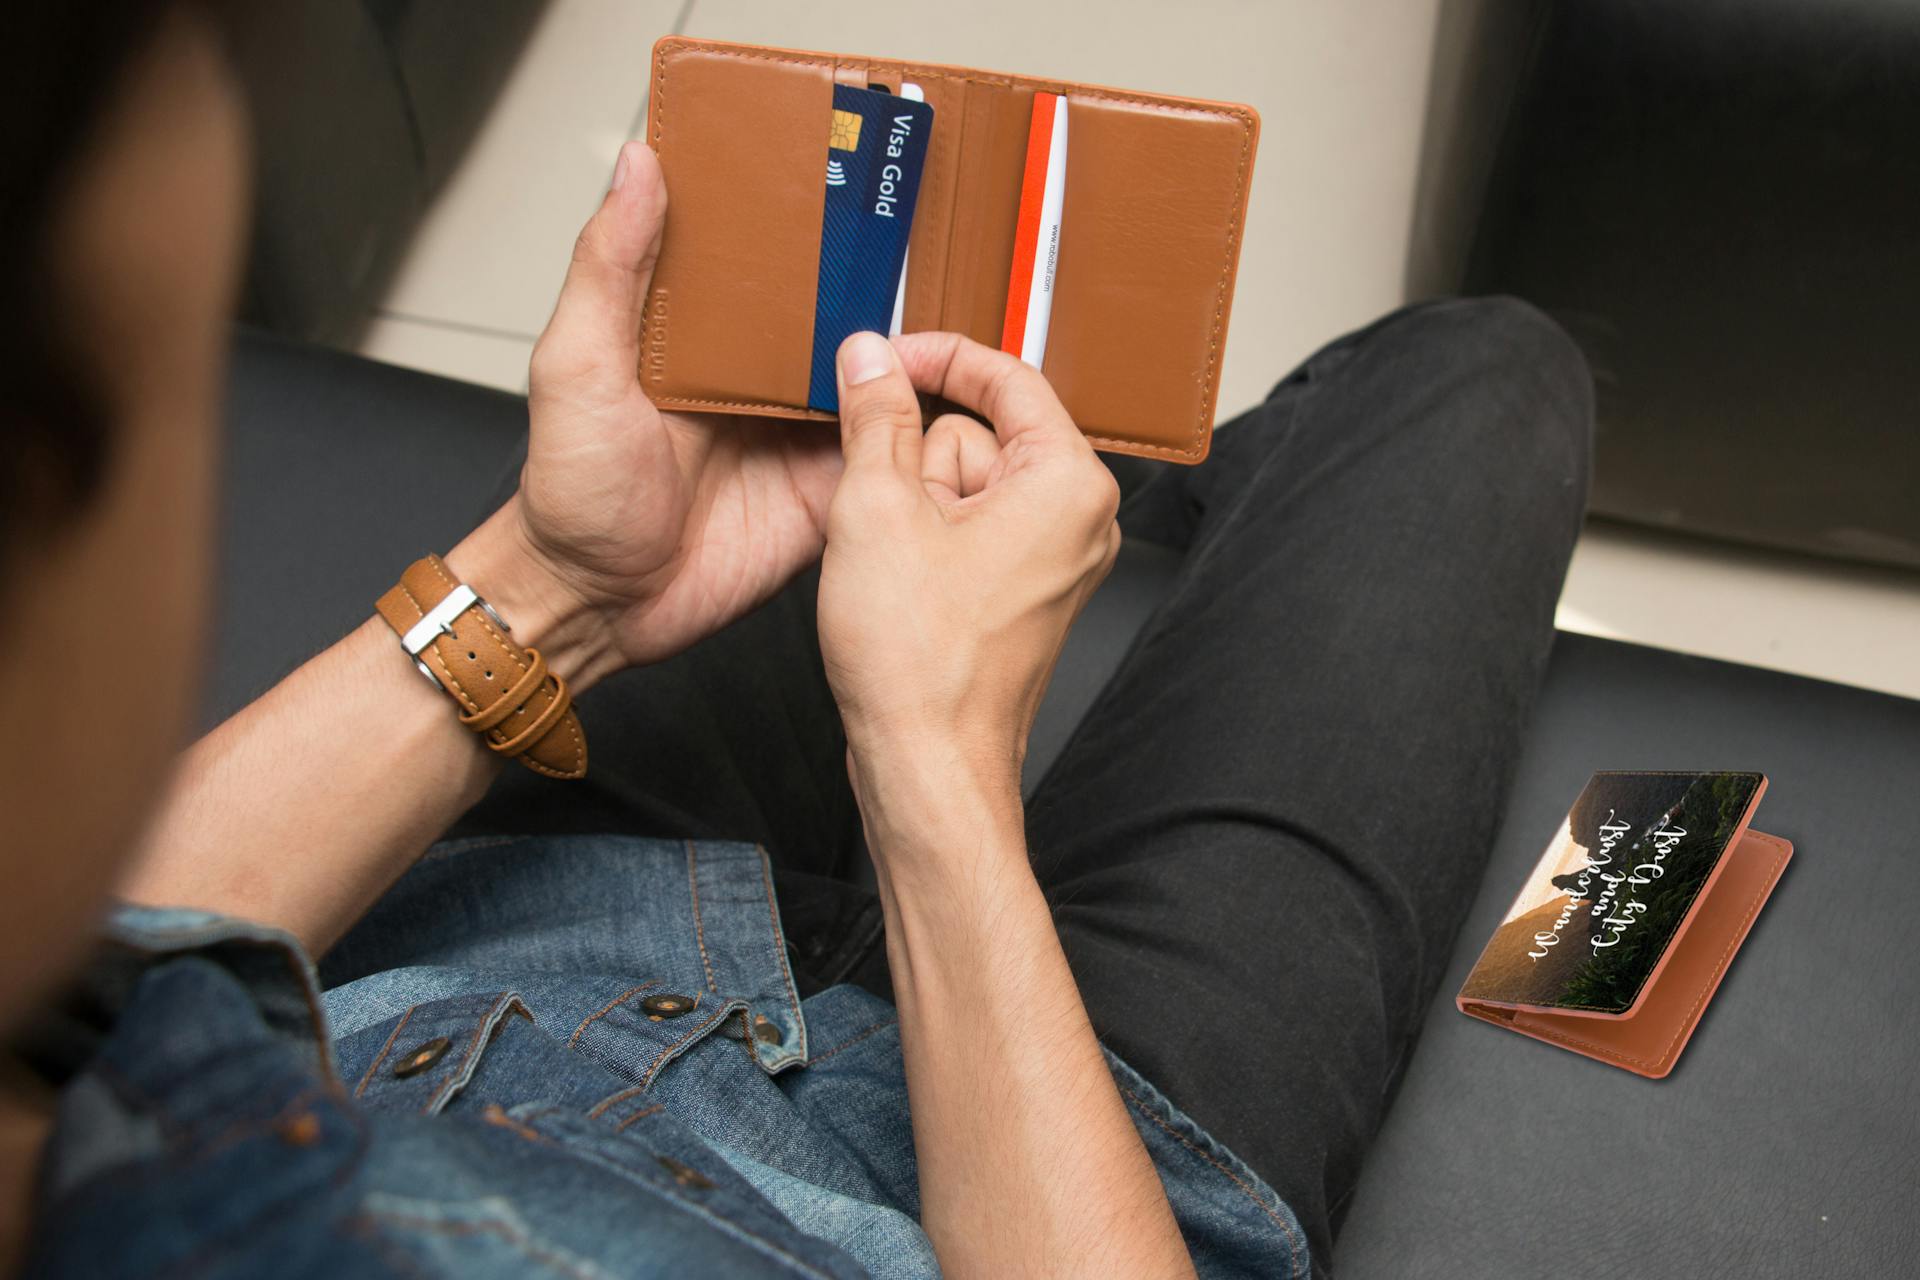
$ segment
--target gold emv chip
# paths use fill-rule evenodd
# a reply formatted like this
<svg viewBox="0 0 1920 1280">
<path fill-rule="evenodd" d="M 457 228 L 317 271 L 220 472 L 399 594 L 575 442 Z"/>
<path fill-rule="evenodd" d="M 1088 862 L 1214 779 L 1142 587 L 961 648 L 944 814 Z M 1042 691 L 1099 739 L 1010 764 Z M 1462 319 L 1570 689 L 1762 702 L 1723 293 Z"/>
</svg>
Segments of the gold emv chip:
<svg viewBox="0 0 1920 1280">
<path fill-rule="evenodd" d="M 832 120 L 829 143 L 830 148 L 848 151 L 857 150 L 863 118 L 857 113 L 836 108 L 832 113 Z"/>
</svg>

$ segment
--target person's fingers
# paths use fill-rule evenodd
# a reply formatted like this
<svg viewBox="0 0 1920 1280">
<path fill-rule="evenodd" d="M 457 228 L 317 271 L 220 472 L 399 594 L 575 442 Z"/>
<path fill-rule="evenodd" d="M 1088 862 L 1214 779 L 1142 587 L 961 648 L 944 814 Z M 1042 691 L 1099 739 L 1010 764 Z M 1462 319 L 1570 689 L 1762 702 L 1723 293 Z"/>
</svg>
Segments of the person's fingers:
<svg viewBox="0 0 1920 1280">
<path fill-rule="evenodd" d="M 1085 442 L 1043 374 L 1012 355 L 983 345 L 957 333 L 923 332 L 903 335 L 895 339 L 898 355 L 914 388 L 939 395 L 988 419 L 1003 445 L 1027 433 Z"/>
<path fill-rule="evenodd" d="M 836 365 L 843 455 L 849 476 L 857 471 L 891 470 L 906 479 L 919 477 L 922 452 L 922 422 L 918 398 L 890 342 L 876 332 L 858 332 L 848 337 L 838 349 Z"/>
<path fill-rule="evenodd" d="M 943 414 L 932 423 L 924 437 L 921 473 L 923 481 L 955 500 L 970 496 L 986 487 L 988 474 L 1001 449 L 999 441 L 991 430 L 976 420 L 961 414 Z"/>
<path fill-rule="evenodd" d="M 533 353 L 531 379 L 534 392 L 571 387 L 622 394 L 638 379 L 641 319 L 665 221 L 667 194 L 657 157 L 645 143 L 633 140 L 622 147 L 612 181 L 601 205 L 577 237 L 568 271 L 552 316 Z"/>
</svg>

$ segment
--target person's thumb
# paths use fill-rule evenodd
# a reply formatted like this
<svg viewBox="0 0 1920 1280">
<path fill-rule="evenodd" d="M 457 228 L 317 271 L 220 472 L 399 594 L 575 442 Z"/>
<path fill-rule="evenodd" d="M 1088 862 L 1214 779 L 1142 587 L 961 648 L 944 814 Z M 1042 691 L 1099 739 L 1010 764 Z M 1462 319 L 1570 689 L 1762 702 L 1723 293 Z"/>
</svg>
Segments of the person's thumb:
<svg viewBox="0 0 1920 1280">
<path fill-rule="evenodd" d="M 667 195 L 657 157 L 645 143 L 631 140 L 622 147 L 612 181 L 599 207 L 578 236 L 555 310 L 535 349 L 532 370 L 533 390 L 557 391 L 565 387 L 622 393 L 637 379 L 641 320 L 665 222 Z"/>
<path fill-rule="evenodd" d="M 921 468 L 922 426 L 918 397 L 892 345 L 876 332 L 856 332 L 842 343 L 837 354 L 837 375 L 842 444 L 847 471 L 885 469 L 917 481 Z"/>
</svg>

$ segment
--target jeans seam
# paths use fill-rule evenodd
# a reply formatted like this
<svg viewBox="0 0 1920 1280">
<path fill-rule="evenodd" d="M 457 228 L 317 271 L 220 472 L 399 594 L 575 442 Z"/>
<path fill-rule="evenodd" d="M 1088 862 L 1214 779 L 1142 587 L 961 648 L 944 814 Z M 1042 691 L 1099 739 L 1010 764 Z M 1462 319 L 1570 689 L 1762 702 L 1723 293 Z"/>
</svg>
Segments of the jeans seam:
<svg viewBox="0 0 1920 1280">
<path fill-rule="evenodd" d="M 690 1029 L 678 1039 L 661 1050 L 647 1067 L 641 1081 L 643 1087 L 649 1086 L 660 1070 L 686 1046 L 714 1029 L 728 1016 L 730 1011 L 723 1005 L 719 1014 Z"/>
<path fill-rule="evenodd" d="M 1303 1262 L 1304 1242 L 1295 1228 L 1269 1206 L 1262 1203 L 1247 1184 L 1224 1164 L 1166 1123 L 1162 1118 L 1152 1112 L 1140 1097 L 1122 1084 L 1121 1091 L 1138 1112 L 1195 1155 L 1201 1158 L 1227 1178 L 1248 1200 L 1278 1226 L 1287 1239 L 1297 1275 Z"/>
<path fill-rule="evenodd" d="M 657 1103 L 636 1111 L 626 1116 L 614 1126 L 614 1132 L 623 1132 L 638 1120 L 654 1115 L 666 1110 L 666 1105 L 662 1103 Z"/>
<path fill-rule="evenodd" d="M 795 1021 L 795 1029 L 801 1042 L 795 1048 L 804 1059 L 805 1039 L 805 1025 L 791 970 L 786 959 L 786 948 L 770 873 L 769 859 L 764 847 L 756 843 L 755 848 L 759 857 L 762 882 L 767 901 L 775 959 L 784 984 L 786 997 Z M 758 1053 L 754 1046 L 751 1024 L 747 1026 L 750 1055 L 758 1062 Z"/>
<path fill-rule="evenodd" d="M 898 1017 L 874 1024 L 807 1061 L 807 1066 L 814 1066 L 890 1027 L 898 1026 Z"/>
<path fill-rule="evenodd" d="M 569 1038 L 567 1046 L 570 1050 L 575 1048 L 582 1035 L 592 1023 L 604 1017 L 639 993 L 661 985 L 657 979 L 649 981 L 627 989 L 606 1005 L 582 1021 Z"/>
<path fill-rule="evenodd" d="M 704 924 L 701 907 L 698 882 L 697 853 L 695 842 L 687 839 L 684 843 L 687 856 L 687 864 L 692 911 L 694 918 L 697 945 L 706 979 L 708 991 L 714 994 L 719 994 L 704 936 Z"/>
<path fill-rule="evenodd" d="M 358 1098 L 363 1096 L 377 1070 L 391 1051 L 401 1031 L 410 1020 L 413 1014 L 420 1006 L 414 1005 L 408 1008 L 394 1027 L 388 1038 L 356 1086 L 353 1097 Z"/>
</svg>

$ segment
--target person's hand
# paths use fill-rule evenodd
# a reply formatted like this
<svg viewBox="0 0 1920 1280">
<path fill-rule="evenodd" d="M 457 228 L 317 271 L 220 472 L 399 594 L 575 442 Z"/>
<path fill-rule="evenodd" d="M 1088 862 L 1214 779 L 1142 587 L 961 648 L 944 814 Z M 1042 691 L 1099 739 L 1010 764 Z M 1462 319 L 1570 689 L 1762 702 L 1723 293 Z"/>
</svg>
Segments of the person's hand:
<svg viewBox="0 0 1920 1280">
<path fill-rule="evenodd" d="M 838 443 L 830 426 L 746 417 L 662 413 L 649 401 L 639 381 L 641 318 L 665 220 L 667 196 L 658 161 L 646 144 L 630 141 L 622 151 L 611 187 L 578 238 L 564 287 L 531 361 L 529 454 L 517 496 L 448 559 L 579 688 L 618 667 L 669 657 L 757 606 L 821 554 L 828 507 L 840 468 Z"/>
<path fill-rule="evenodd" d="M 1018 801 L 1018 780 L 1029 728 L 1071 622 L 1111 566 L 1120 544 L 1117 487 L 1038 370 L 951 332 L 885 338 L 857 333 L 840 348 L 838 364 L 842 447 L 846 466 L 830 507 L 819 600 L 819 629 L 826 670 L 847 731 L 856 787 L 864 803 L 874 798 L 878 774 L 915 775 L 933 787 Z M 957 413 L 939 416 L 923 434 L 916 388 L 974 410 L 993 426 Z"/>
</svg>

